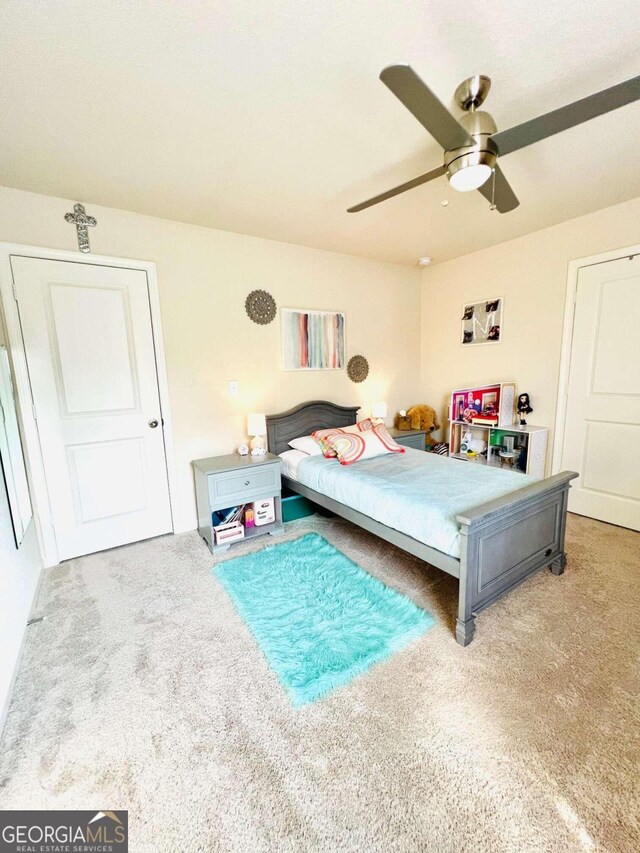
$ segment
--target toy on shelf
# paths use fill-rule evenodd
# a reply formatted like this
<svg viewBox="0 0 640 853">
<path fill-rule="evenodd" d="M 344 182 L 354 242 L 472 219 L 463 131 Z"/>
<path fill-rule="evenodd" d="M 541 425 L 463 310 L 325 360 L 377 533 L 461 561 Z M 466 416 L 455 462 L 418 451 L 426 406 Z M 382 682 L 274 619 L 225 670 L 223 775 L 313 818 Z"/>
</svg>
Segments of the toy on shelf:
<svg viewBox="0 0 640 853">
<path fill-rule="evenodd" d="M 520 420 L 520 425 L 523 426 L 527 424 L 525 417 L 525 415 L 531 413 L 533 410 L 530 404 L 529 393 L 523 393 L 518 396 L 517 409 Z"/>
<path fill-rule="evenodd" d="M 503 439 L 503 445 L 498 454 L 504 464 L 506 462 L 509 467 L 513 467 L 517 454 L 514 448 L 514 436 L 510 435 L 506 435 Z"/>
<path fill-rule="evenodd" d="M 474 424 L 488 426 L 511 426 L 514 422 L 515 383 L 500 383 L 480 387 L 455 390 L 451 397 L 450 418 L 451 422 Z"/>
<path fill-rule="evenodd" d="M 540 478 L 544 476 L 548 430 L 543 427 L 530 426 L 516 420 L 516 408 L 522 403 L 521 419 L 531 410 L 528 394 L 516 396 L 515 383 L 496 383 L 491 385 L 466 388 L 453 391 L 450 403 L 450 417 L 449 454 L 451 458 L 494 467 L 506 467 Z"/>
</svg>

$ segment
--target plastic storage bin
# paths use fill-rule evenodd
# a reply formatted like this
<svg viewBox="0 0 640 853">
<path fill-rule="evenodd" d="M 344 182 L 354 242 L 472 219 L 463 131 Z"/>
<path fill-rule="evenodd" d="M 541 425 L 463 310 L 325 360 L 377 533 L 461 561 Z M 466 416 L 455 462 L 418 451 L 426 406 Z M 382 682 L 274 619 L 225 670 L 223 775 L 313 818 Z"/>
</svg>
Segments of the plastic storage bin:
<svg viewBox="0 0 640 853">
<path fill-rule="evenodd" d="M 303 496 L 296 494 L 282 498 L 282 510 L 283 522 L 286 522 L 306 517 L 313 514 L 317 511 L 313 503 Z"/>
</svg>

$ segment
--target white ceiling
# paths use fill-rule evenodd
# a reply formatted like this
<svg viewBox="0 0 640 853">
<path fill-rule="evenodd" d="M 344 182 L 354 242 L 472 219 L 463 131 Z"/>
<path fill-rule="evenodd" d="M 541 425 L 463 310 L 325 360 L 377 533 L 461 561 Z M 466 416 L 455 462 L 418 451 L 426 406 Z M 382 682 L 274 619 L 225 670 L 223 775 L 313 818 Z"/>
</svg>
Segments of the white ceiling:
<svg viewBox="0 0 640 853">
<path fill-rule="evenodd" d="M 638 74 L 639 0 L 522 0 L 447 2 L 440 0 L 179 0 L 111 0 L 105 4 L 76 0 L 3 0 L 0 11 L 0 56 L 4 79 L 1 89 L 0 184 L 238 232 L 405 263 L 427 254 L 439 261 L 640 195 L 640 102 L 503 158 L 501 164 L 522 204 L 510 214 L 491 213 L 479 193 L 456 194 L 443 178 L 359 214 L 346 214 L 347 207 L 441 164 L 441 150 L 377 78 L 383 66 L 398 62 L 409 62 L 451 109 L 454 87 L 469 74 L 488 73 L 494 84 L 486 105 L 501 130 Z"/>
</svg>

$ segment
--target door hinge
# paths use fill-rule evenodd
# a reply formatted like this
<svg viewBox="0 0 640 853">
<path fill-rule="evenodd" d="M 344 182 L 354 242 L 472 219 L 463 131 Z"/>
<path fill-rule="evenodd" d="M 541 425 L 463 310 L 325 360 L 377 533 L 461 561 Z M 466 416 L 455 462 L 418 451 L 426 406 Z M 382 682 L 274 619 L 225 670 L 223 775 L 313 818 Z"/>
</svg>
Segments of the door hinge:
<svg viewBox="0 0 640 853">
<path fill-rule="evenodd" d="M 34 401 L 32 399 L 31 404 L 31 406 L 34 419 L 35 420 L 37 421 L 38 419 L 37 413 Z"/>
<path fill-rule="evenodd" d="M 12 280 L 12 286 L 13 296 L 15 301 L 18 302 L 18 296 L 15 282 L 16 281 Z"/>
</svg>

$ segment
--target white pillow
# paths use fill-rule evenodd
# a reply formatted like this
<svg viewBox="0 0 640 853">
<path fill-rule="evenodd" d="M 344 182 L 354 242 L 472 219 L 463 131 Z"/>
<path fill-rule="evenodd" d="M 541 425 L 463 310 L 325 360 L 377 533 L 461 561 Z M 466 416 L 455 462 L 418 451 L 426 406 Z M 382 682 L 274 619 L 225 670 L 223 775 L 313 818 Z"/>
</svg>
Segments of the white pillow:
<svg viewBox="0 0 640 853">
<path fill-rule="evenodd" d="M 311 456 L 322 455 L 323 451 L 317 442 L 309 435 L 306 436 L 298 437 L 289 442 L 289 446 L 294 449 L 301 451 Z"/>
<path fill-rule="evenodd" d="M 292 449 L 279 454 L 279 458 L 282 460 L 282 474 L 291 479 L 297 479 L 296 475 L 297 467 L 302 460 L 310 458 L 308 454 L 298 450 Z"/>
</svg>

